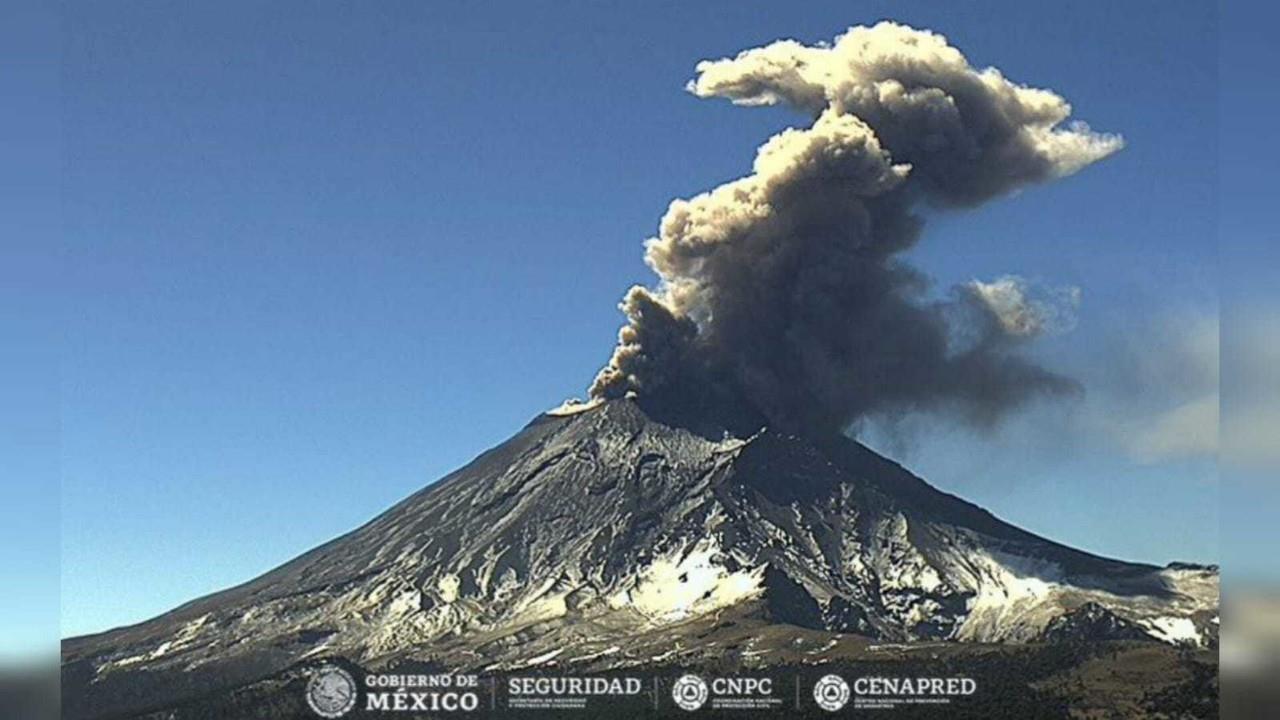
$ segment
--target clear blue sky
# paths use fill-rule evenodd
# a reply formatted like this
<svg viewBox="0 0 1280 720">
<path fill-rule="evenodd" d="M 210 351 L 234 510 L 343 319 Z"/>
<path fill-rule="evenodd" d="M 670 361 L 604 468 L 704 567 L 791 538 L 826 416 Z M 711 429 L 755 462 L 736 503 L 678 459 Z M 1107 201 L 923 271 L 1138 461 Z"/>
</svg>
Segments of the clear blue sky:
<svg viewBox="0 0 1280 720">
<path fill-rule="evenodd" d="M 1078 327 L 1040 348 L 1049 363 L 1082 379 L 1089 394 L 1071 407 L 1038 407 L 991 438 L 927 425 L 906 446 L 881 445 L 932 481 L 1036 532 L 1107 555 L 1152 562 L 1218 560 L 1217 487 L 1213 461 L 1204 455 L 1140 456 L 1109 422 L 1157 418 L 1201 391 L 1194 335 L 1217 315 L 1217 39 L 1212 4 L 1202 3 L 610 3 L 171 4 L 74 3 L 64 17 L 62 259 L 56 274 L 32 278 L 61 287 L 61 633 L 67 637 L 144 619 L 194 597 L 246 580 L 362 522 L 511 434 L 536 413 L 582 391 L 609 353 L 620 318 L 614 306 L 630 283 L 652 281 L 640 251 L 668 202 L 745 173 L 760 141 L 801 117 L 695 99 L 681 90 L 697 62 L 786 36 L 810 42 L 886 17 L 943 32 L 977 64 L 998 66 L 1014 80 L 1057 90 L 1094 128 L 1124 134 L 1128 148 L 1080 175 L 965 214 L 935 218 L 915 258 L 941 285 L 1011 272 L 1084 291 Z"/>
<path fill-rule="evenodd" d="M 55 657 L 58 622 L 59 557 L 58 484 L 59 431 L 58 369 L 58 320 L 54 298 L 64 290 L 54 256 L 60 245 L 58 207 L 59 163 L 58 64 L 50 49 L 57 47 L 58 25 L 49 8 L 0 2 L 0 97 L 5 97 L 6 111 L 0 114 L 0 310 L 0 470 L 0 618 L 0 675 L 16 660 L 34 656 Z"/>
</svg>

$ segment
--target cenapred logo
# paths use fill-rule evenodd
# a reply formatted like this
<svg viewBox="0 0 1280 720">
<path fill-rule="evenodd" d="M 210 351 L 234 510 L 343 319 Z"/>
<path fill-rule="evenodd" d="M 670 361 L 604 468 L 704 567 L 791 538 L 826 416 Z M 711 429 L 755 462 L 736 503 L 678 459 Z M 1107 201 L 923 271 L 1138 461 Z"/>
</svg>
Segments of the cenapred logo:
<svg viewBox="0 0 1280 720">
<path fill-rule="evenodd" d="M 834 712 L 839 710 L 847 704 L 850 698 L 851 690 L 848 684 L 841 676 L 830 674 L 821 678 L 814 686 L 813 694 L 815 701 L 819 707 L 827 711 Z"/>
<path fill-rule="evenodd" d="M 357 683 L 349 673 L 340 667 L 330 665 L 319 668 L 309 680 L 306 691 L 306 699 L 309 706 L 316 714 L 324 718 L 338 718 L 344 716 L 353 709 L 357 701 L 358 693 Z"/>
<path fill-rule="evenodd" d="M 677 706 L 687 711 L 696 710 L 704 705 L 708 697 L 709 690 L 705 681 L 696 675 L 688 674 L 681 677 L 675 681 L 672 690 L 672 697 Z"/>
</svg>

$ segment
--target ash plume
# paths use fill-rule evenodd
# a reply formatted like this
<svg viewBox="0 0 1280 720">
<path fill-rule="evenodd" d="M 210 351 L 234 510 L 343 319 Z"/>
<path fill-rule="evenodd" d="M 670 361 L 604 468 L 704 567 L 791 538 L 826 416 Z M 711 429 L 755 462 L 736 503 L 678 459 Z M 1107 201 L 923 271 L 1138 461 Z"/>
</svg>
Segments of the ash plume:
<svg viewBox="0 0 1280 720">
<path fill-rule="evenodd" d="M 929 279 L 900 256 L 919 241 L 923 223 L 916 207 L 969 208 L 1030 185 L 1071 174 L 1123 147 L 1120 137 L 1092 132 L 1083 122 L 1066 123 L 1072 108 L 1054 92 L 1012 84 L 996 68 L 976 69 L 940 35 L 884 21 L 872 27 L 854 27 L 827 46 L 781 41 L 719 60 L 701 62 L 687 90 L 700 98 L 725 98 L 740 106 L 786 104 L 814 117 L 809 127 L 785 129 L 759 147 L 751 173 L 689 199 L 673 200 L 655 237 L 646 242 L 646 262 L 661 278 L 657 289 L 631 288 L 621 306 L 627 318 L 613 356 L 590 388 L 594 398 L 682 396 L 712 391 L 743 396 L 775 423 L 806 431 L 836 432 L 867 416 L 947 409 L 986 426 L 1035 395 L 1072 393 L 1077 384 L 1019 355 L 1019 347 L 1039 335 L 1068 324 L 1076 290 L 1041 292 L 1016 275 L 957 286 L 943 299 L 929 298 Z"/>
</svg>

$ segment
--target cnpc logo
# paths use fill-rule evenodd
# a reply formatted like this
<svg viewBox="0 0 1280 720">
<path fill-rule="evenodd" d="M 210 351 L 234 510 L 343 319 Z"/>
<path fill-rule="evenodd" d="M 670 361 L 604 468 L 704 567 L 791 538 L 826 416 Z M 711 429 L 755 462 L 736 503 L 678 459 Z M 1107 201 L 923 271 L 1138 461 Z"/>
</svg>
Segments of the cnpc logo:
<svg viewBox="0 0 1280 720">
<path fill-rule="evenodd" d="M 701 678 L 696 675 L 686 674 L 676 680 L 672 688 L 672 698 L 676 705 L 684 710 L 689 711 L 697 710 L 705 704 L 709 694 L 708 684 Z"/>
<path fill-rule="evenodd" d="M 713 708 L 759 709 L 770 707 L 776 700 L 772 698 L 773 682 L 772 678 L 738 677 L 723 677 L 713 678 L 709 683 L 698 675 L 686 674 L 677 679 L 672 685 L 672 698 L 676 705 L 684 710 L 691 711 L 701 708 L 712 698 Z"/>
</svg>

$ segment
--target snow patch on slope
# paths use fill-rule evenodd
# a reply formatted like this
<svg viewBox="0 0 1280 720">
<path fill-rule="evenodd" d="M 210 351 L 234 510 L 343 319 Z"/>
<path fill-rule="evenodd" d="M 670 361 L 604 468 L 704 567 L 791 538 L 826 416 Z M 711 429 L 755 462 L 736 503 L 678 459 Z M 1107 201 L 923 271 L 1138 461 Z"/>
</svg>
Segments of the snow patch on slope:
<svg viewBox="0 0 1280 720">
<path fill-rule="evenodd" d="M 437 587 L 441 601 L 445 603 L 451 603 L 457 601 L 459 594 L 460 580 L 457 575 L 451 574 L 445 574 L 439 579 Z"/>
<path fill-rule="evenodd" d="M 967 602 L 968 616 L 955 635 L 961 639 L 982 641 L 1007 638 L 1028 639 L 1041 629 L 1053 613 L 1060 610 L 1052 600 L 1062 575 L 1061 568 L 1056 563 L 1038 561 L 974 548 L 962 561 L 969 574 L 966 584 L 974 594 Z"/>
<path fill-rule="evenodd" d="M 600 405 L 604 401 L 598 398 L 590 400 L 585 402 L 577 398 L 569 398 L 557 406 L 546 411 L 545 414 L 551 416 L 569 416 L 590 410 Z"/>
<path fill-rule="evenodd" d="M 1154 637 L 1171 644 L 1184 644 L 1201 645 L 1203 641 L 1200 633 L 1191 619 L 1165 616 L 1143 621 L 1141 622 Z"/>
<path fill-rule="evenodd" d="M 725 558 L 717 538 L 700 539 L 692 548 L 683 548 L 658 558 L 641 570 L 633 588 L 616 593 L 609 601 L 614 608 L 629 606 L 657 623 L 669 623 L 732 605 L 759 596 L 763 591 L 765 565 L 733 572 L 722 564 Z"/>
<path fill-rule="evenodd" d="M 206 614 L 181 626 L 171 638 L 161 642 L 149 651 L 116 658 L 103 663 L 96 668 L 95 673 L 100 674 L 144 663 L 153 662 L 170 655 L 178 653 L 194 645 L 203 633 L 209 629 L 210 615 Z"/>
</svg>

